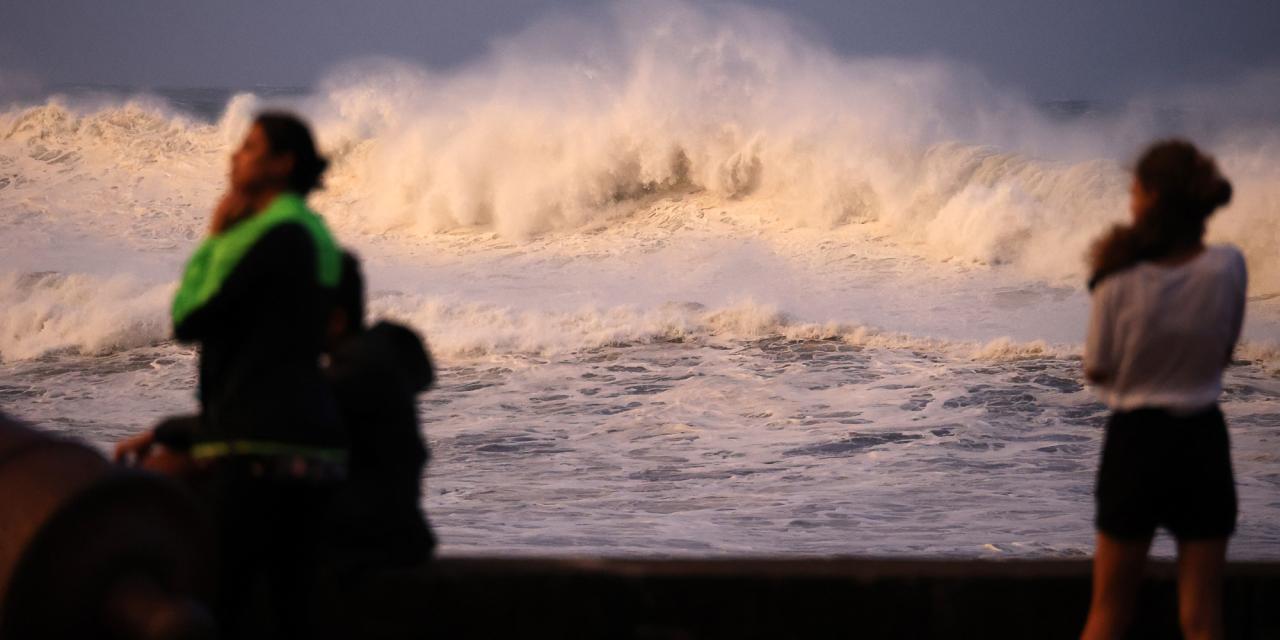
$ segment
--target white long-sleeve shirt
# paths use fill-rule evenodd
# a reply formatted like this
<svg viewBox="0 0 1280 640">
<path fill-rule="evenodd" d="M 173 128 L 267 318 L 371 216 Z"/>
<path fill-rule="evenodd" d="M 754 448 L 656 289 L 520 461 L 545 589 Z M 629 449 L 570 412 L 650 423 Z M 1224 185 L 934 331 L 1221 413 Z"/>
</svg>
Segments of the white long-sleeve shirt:
<svg viewBox="0 0 1280 640">
<path fill-rule="evenodd" d="M 1192 413 L 1215 404 L 1222 391 L 1222 374 L 1239 337 L 1243 321 L 1247 281 L 1246 262 L 1238 249 L 1229 245 L 1213 245 L 1186 263 L 1170 267 L 1144 262 L 1106 278 L 1095 288 L 1084 361 L 1086 371 L 1101 375 L 1104 379 L 1095 386 L 1101 400 L 1114 410 L 1127 411 L 1142 408 L 1159 408 L 1181 414 Z"/>
</svg>

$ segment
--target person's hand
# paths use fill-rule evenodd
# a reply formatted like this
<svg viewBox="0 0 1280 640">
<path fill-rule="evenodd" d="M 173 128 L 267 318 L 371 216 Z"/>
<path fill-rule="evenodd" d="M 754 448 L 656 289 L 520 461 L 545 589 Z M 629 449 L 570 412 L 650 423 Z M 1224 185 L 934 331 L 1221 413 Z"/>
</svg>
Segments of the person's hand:
<svg viewBox="0 0 1280 640">
<path fill-rule="evenodd" d="M 209 235 L 216 235 L 228 229 L 248 215 L 249 205 L 248 198 L 243 194 L 235 190 L 231 190 L 224 194 L 217 207 L 211 220 L 209 230 Z"/>
<path fill-rule="evenodd" d="M 148 430 L 117 443 L 114 450 L 113 459 L 116 463 L 129 464 L 136 464 L 147 456 L 154 442 L 154 434 L 153 430 Z"/>
</svg>

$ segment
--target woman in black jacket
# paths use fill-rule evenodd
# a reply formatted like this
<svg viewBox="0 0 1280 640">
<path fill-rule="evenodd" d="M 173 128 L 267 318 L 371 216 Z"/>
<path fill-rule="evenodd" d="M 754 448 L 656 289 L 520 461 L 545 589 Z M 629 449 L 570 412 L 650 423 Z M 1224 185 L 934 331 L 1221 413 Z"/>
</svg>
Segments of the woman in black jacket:
<svg viewBox="0 0 1280 640">
<path fill-rule="evenodd" d="M 308 208 L 304 198 L 318 186 L 326 163 L 318 154 L 307 126 L 289 114 L 260 114 L 231 162 L 231 187 L 214 214 L 209 235 L 189 260 L 172 308 L 175 338 L 199 345 L 199 417 L 168 422 L 117 447 L 117 457 L 147 457 L 157 443 L 171 457 L 175 451 L 194 468 L 193 485 L 210 500 L 219 530 L 222 570 L 219 609 L 223 624 L 233 637 L 306 634 L 307 607 L 315 533 L 333 490 L 345 475 L 346 443 L 333 395 L 318 365 L 340 270 L 340 254 L 322 219 Z M 257 593 L 267 594 L 274 620 L 248 619 Z"/>
</svg>

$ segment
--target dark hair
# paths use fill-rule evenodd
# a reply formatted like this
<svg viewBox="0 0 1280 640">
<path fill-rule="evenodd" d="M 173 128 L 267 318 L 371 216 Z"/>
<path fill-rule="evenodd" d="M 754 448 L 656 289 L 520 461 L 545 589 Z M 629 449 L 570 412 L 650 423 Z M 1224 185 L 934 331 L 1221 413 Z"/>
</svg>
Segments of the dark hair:
<svg viewBox="0 0 1280 640">
<path fill-rule="evenodd" d="M 345 313 L 348 333 L 354 333 L 363 328 L 365 315 L 365 304 L 364 283 L 359 260 L 353 253 L 344 251 L 342 255 L 342 261 L 340 278 L 335 294 L 335 307 Z"/>
<path fill-rule="evenodd" d="M 272 154 L 292 154 L 294 158 L 294 168 L 288 179 L 288 187 L 303 197 L 322 185 L 321 178 L 329 162 L 318 154 L 309 128 L 302 120 L 293 114 L 282 112 L 262 112 L 256 117 L 254 123 L 262 128 Z"/>
<path fill-rule="evenodd" d="M 1185 140 L 1173 139 L 1154 143 L 1143 153 L 1134 169 L 1134 179 L 1153 199 L 1150 210 L 1133 225 L 1117 225 L 1093 244 L 1090 259 L 1091 273 L 1089 288 L 1093 288 L 1107 277 L 1143 261 L 1157 260 L 1198 244 L 1203 237 L 1206 219 L 1217 209 L 1230 202 L 1232 195 L 1232 185 L 1219 172 L 1215 160 Z"/>
</svg>

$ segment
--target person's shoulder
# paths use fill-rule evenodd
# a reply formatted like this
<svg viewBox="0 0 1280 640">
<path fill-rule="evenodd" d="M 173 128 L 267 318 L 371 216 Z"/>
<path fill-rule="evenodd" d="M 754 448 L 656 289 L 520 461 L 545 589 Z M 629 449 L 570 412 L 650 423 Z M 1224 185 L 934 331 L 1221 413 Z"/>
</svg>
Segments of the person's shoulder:
<svg viewBox="0 0 1280 640">
<path fill-rule="evenodd" d="M 1092 298 L 1096 301 L 1108 300 L 1114 297 L 1121 291 L 1129 287 L 1132 281 L 1139 276 L 1138 264 L 1109 274 L 1095 283 L 1091 291 Z"/>
<path fill-rule="evenodd" d="M 1229 274 L 1234 278 L 1243 278 L 1247 276 L 1247 263 L 1242 251 L 1234 245 L 1225 243 L 1212 245 L 1206 248 L 1213 258 L 1212 262 L 1216 271 Z"/>
<path fill-rule="evenodd" d="M 1212 252 L 1222 261 L 1232 266 L 1245 267 L 1246 261 L 1243 253 L 1235 244 L 1224 243 L 1211 245 L 1206 249 Z"/>
<path fill-rule="evenodd" d="M 301 249 L 308 248 L 313 244 L 308 230 L 300 223 L 293 221 L 278 221 L 263 231 L 254 244 L 255 249 L 263 250 L 272 249 L 277 250 L 291 248 Z"/>
</svg>

